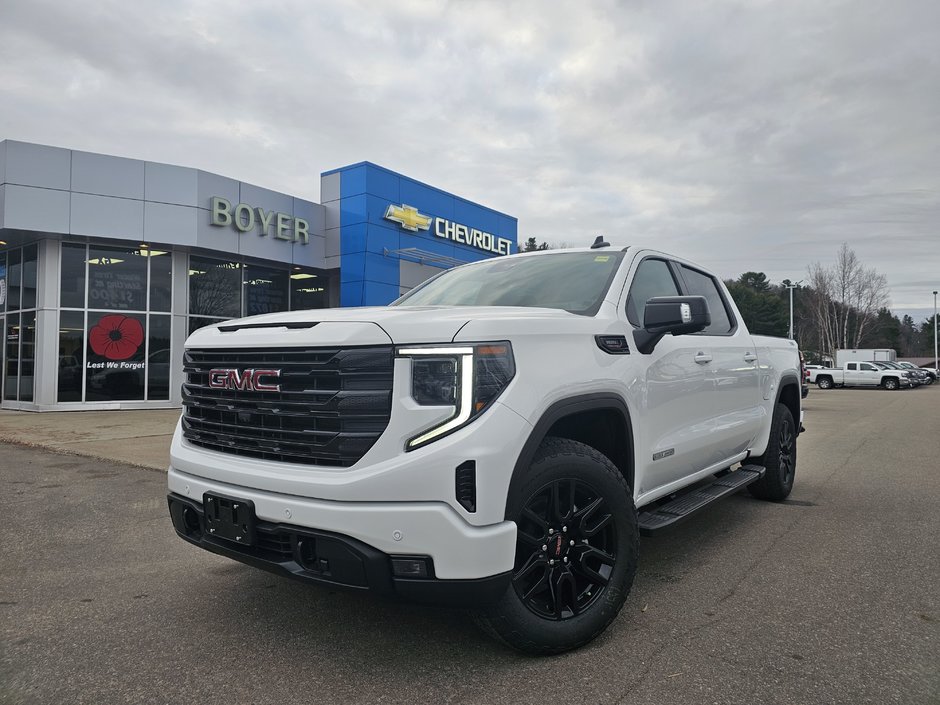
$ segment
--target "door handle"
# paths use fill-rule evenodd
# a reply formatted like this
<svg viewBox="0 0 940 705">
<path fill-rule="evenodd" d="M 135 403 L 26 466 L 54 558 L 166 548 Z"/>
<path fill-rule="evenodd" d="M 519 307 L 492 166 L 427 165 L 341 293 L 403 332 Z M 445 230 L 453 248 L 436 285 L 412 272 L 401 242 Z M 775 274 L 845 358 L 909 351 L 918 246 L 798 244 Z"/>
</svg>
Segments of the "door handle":
<svg viewBox="0 0 940 705">
<path fill-rule="evenodd" d="M 700 364 L 704 364 L 708 363 L 712 361 L 712 355 L 704 352 L 698 352 L 694 357 L 694 361 Z"/>
<path fill-rule="evenodd" d="M 747 362 L 753 362 L 757 360 L 757 356 L 753 353 L 747 352 L 744 356 L 744 361 Z"/>
</svg>

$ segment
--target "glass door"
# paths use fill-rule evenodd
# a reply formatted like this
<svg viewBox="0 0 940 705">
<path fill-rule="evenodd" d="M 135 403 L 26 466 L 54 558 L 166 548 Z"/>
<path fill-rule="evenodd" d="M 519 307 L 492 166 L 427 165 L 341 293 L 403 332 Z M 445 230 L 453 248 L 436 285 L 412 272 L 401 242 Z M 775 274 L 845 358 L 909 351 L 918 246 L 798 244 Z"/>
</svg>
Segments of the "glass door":
<svg viewBox="0 0 940 705">
<path fill-rule="evenodd" d="M 4 381 L 3 400 L 17 401 L 19 369 L 20 318 L 20 314 L 7 314 L 4 329 L 4 347 L 6 353 L 4 363 Z"/>
<path fill-rule="evenodd" d="M 5 371 L 6 349 L 5 338 L 6 332 L 5 317 L 0 313 L 0 331 L 3 331 L 4 340 L 2 344 L 0 344 L 0 400 L 4 399 L 3 393 L 5 378 Z"/>
</svg>

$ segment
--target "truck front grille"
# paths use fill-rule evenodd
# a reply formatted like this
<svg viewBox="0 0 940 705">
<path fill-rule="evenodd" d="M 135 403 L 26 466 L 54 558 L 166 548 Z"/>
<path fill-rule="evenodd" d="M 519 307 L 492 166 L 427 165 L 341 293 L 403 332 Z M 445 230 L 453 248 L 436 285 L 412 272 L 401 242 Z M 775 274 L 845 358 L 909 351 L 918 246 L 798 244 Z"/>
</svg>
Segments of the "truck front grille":
<svg viewBox="0 0 940 705">
<path fill-rule="evenodd" d="M 354 348 L 220 349 L 194 349 L 185 351 L 182 428 L 185 439 L 195 445 L 221 452 L 283 462 L 340 467 L 352 466 L 369 450 L 386 428 L 390 417 L 394 355 L 391 346 Z M 235 370 L 237 380 L 247 370 L 279 370 L 279 376 L 263 378 L 266 383 L 278 382 L 279 391 L 254 391 L 249 384 L 209 385 L 210 370 Z"/>
</svg>

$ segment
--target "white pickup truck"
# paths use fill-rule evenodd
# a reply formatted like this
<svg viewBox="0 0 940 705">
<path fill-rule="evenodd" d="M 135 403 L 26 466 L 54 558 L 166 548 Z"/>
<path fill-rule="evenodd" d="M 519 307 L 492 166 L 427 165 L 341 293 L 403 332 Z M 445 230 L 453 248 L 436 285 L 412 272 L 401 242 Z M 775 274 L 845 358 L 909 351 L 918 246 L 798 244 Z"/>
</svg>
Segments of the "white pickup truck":
<svg viewBox="0 0 940 705">
<path fill-rule="evenodd" d="M 185 344 L 184 412 L 173 440 L 168 478 L 170 517 L 179 536 L 198 547 L 298 580 L 474 609 L 485 630 L 520 650 L 555 654 L 587 643 L 610 625 L 630 592 L 638 562 L 639 534 L 659 531 L 745 486 L 757 498 L 780 502 L 790 494 L 796 469 L 796 440 L 801 427 L 800 361 L 794 341 L 750 335 L 720 279 L 688 261 L 641 248 L 614 249 L 600 241 L 590 248 L 514 255 L 470 264 L 443 272 L 387 307 L 298 311 L 225 322 L 197 330 Z"/>
<path fill-rule="evenodd" d="M 890 370 L 882 369 L 870 362 L 846 362 L 843 368 L 822 368 L 809 370 L 809 382 L 816 385 L 821 389 L 831 389 L 837 387 L 880 387 L 890 390 L 912 387 L 911 373 L 899 370 Z"/>
</svg>

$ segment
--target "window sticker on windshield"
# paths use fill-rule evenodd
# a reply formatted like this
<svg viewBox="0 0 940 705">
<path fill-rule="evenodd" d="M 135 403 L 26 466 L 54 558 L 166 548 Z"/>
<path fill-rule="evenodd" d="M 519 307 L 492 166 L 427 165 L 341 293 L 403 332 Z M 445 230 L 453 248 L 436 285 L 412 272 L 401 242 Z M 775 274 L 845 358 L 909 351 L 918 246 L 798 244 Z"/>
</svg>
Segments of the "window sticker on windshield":
<svg viewBox="0 0 940 705">
<path fill-rule="evenodd" d="M 605 255 L 601 256 L 596 256 L 594 259 L 595 262 L 605 262 L 609 261 L 610 257 L 609 255 Z"/>
</svg>

